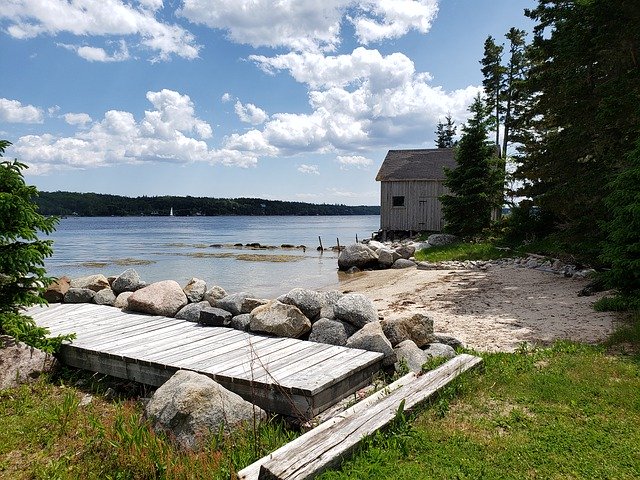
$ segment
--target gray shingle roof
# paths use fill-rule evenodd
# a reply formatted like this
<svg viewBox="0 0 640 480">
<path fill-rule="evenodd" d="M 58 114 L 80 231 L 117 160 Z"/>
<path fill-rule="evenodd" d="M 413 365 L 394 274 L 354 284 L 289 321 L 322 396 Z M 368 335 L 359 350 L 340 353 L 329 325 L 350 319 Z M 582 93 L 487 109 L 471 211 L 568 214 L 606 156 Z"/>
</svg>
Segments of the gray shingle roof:
<svg viewBox="0 0 640 480">
<path fill-rule="evenodd" d="M 453 148 L 445 148 L 441 149 L 390 150 L 384 160 L 376 177 L 376 181 L 426 180 L 441 180 L 445 179 L 444 168 L 454 169 L 456 165 Z"/>
</svg>

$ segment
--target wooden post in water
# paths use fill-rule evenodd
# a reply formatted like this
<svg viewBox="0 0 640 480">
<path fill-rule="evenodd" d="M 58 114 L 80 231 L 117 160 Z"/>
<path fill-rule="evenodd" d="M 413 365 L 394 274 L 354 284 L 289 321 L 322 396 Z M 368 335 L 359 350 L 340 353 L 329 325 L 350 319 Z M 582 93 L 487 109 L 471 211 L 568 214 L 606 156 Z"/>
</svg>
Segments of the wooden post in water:
<svg viewBox="0 0 640 480">
<path fill-rule="evenodd" d="M 318 236 L 319 244 L 318 250 L 322 253 L 323 251 L 323 247 L 322 243 L 321 236 Z"/>
<path fill-rule="evenodd" d="M 355 237 L 356 239 L 356 243 L 360 243 L 358 241 L 358 237 L 357 232 Z"/>
<path fill-rule="evenodd" d="M 340 245 L 339 238 L 337 238 L 337 244 L 338 252 L 342 251 L 341 250 Z"/>
</svg>

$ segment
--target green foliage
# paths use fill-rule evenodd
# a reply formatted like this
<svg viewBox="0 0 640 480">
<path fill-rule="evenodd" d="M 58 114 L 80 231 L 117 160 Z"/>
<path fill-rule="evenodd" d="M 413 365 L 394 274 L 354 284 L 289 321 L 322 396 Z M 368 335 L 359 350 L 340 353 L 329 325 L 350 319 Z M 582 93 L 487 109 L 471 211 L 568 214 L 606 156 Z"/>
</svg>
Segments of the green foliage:
<svg viewBox="0 0 640 480">
<path fill-rule="evenodd" d="M 505 70 L 501 63 L 504 47 L 497 44 L 491 35 L 485 40 L 484 47 L 484 56 L 480 63 L 482 64 L 483 84 L 486 99 L 490 109 L 492 110 L 492 126 L 495 133 L 495 145 L 500 145 L 499 129 L 500 121 L 502 117 L 503 81 Z"/>
<path fill-rule="evenodd" d="M 454 147 L 458 143 L 454 140 L 456 133 L 456 128 L 455 123 L 452 119 L 451 115 L 449 114 L 445 117 L 446 123 L 439 121 L 437 125 L 436 136 L 436 144 L 437 148 L 450 148 Z"/>
<path fill-rule="evenodd" d="M 553 220 L 551 214 L 539 208 L 534 206 L 532 200 L 523 200 L 518 204 L 513 206 L 509 215 L 502 218 L 500 224 L 495 228 L 498 228 L 503 239 L 511 244 L 525 242 L 530 242 L 537 239 L 545 237 L 551 233 L 553 228 Z"/>
<path fill-rule="evenodd" d="M 441 197 L 445 227 L 445 231 L 463 237 L 472 237 L 477 235 L 490 225 L 492 209 L 501 205 L 504 179 L 504 167 L 494 159 L 495 149 L 487 140 L 488 121 L 487 110 L 482 98 L 478 95 L 469 109 L 472 115 L 468 122 L 462 127 L 463 134 L 456 151 L 456 168 L 452 170 L 445 170 L 446 179 L 445 184 L 452 193 Z"/>
<path fill-rule="evenodd" d="M 32 318 L 18 313 L 8 312 L 0 313 L 0 331 L 24 343 L 49 353 L 56 353 L 64 341 L 74 340 L 75 334 L 60 335 L 55 337 L 48 337 L 49 332 L 46 328 L 37 326 Z"/>
<path fill-rule="evenodd" d="M 416 252 L 415 257 L 417 261 L 427 261 L 431 262 L 450 261 L 483 260 L 489 260 L 513 256 L 513 251 L 503 248 L 499 248 L 488 242 L 482 242 L 474 243 L 463 242 L 439 247 L 433 247 Z"/>
</svg>

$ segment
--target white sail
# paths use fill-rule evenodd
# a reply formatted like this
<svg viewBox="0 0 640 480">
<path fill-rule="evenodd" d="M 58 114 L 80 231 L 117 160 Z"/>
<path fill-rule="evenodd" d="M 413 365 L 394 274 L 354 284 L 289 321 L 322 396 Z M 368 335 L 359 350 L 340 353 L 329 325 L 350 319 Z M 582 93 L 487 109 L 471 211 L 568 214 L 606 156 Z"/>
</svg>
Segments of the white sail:
<svg viewBox="0 0 640 480">
<path fill-rule="evenodd" d="M 171 206 L 169 217 L 170 216 L 174 216 L 173 209 Z"/>
</svg>

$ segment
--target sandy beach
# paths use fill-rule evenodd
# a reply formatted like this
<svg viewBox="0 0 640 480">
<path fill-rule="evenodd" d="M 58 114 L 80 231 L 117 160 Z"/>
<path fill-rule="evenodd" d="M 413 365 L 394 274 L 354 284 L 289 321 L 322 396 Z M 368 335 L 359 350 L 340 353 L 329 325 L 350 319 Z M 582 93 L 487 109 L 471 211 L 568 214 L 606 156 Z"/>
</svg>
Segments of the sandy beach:
<svg viewBox="0 0 640 480">
<path fill-rule="evenodd" d="M 592 304 L 607 292 L 579 298 L 578 293 L 589 281 L 584 279 L 571 278 L 531 269 L 511 266 L 496 266 L 485 271 L 473 270 L 421 270 L 411 269 L 373 271 L 341 276 L 340 284 L 325 288 L 365 294 L 373 300 L 382 316 L 389 318 L 420 312 L 432 315 L 435 331 L 458 337 L 467 347 L 482 351 L 514 351 L 524 342 L 539 345 L 546 345 L 558 339 L 567 339 L 580 342 L 595 343 L 605 339 L 613 330 L 617 315 L 609 312 L 601 313 L 593 310 Z"/>
</svg>

